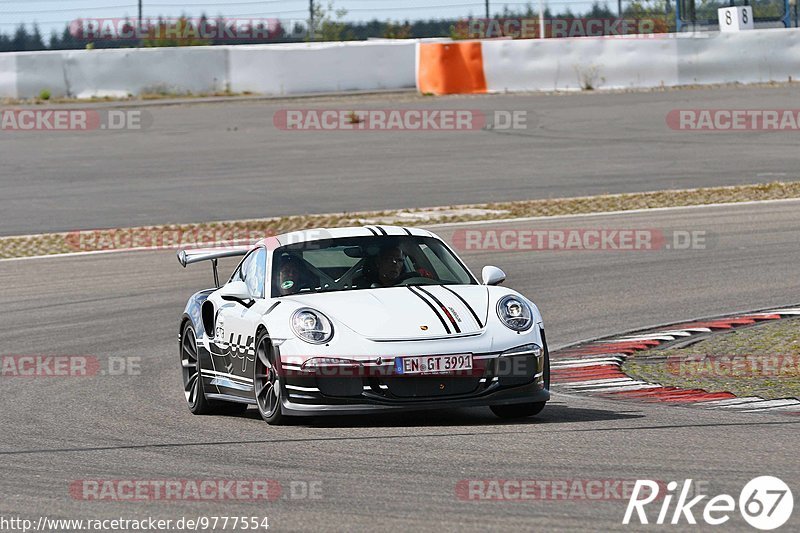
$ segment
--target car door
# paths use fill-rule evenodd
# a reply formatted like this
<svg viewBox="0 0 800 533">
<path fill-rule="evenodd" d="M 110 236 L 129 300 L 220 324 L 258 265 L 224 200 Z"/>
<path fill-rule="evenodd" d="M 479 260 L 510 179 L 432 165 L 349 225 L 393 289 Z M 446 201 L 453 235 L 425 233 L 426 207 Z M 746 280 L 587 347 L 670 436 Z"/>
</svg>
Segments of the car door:
<svg viewBox="0 0 800 533">
<path fill-rule="evenodd" d="M 227 388 L 232 389 L 229 393 L 247 397 L 252 394 L 252 384 L 253 366 L 255 359 L 255 332 L 261 317 L 260 311 L 253 308 L 258 302 L 263 302 L 265 295 L 266 250 L 262 246 L 247 255 L 232 277 L 230 281 L 245 281 L 251 299 L 243 302 L 230 300 L 220 311 L 224 339 L 227 347 L 226 367 L 224 371 L 229 381 Z"/>
</svg>

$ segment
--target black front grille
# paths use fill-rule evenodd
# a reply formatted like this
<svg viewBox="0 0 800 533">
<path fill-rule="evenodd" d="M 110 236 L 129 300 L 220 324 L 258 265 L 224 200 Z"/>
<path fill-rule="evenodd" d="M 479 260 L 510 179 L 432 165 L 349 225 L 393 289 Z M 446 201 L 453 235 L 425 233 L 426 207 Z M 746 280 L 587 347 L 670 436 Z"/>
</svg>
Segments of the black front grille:
<svg viewBox="0 0 800 533">
<path fill-rule="evenodd" d="M 480 384 L 480 378 L 476 377 L 428 376 L 418 377 L 394 377 L 381 379 L 380 383 L 389 388 L 382 390 L 400 398 L 426 398 L 468 394 L 476 391 Z"/>
</svg>

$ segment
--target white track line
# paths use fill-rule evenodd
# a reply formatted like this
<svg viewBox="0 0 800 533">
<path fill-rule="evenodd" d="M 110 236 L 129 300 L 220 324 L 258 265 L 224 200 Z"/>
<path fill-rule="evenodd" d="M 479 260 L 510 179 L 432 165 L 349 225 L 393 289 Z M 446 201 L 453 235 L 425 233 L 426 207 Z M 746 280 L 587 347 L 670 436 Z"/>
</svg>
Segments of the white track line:
<svg viewBox="0 0 800 533">
<path fill-rule="evenodd" d="M 551 366 L 562 365 L 567 365 L 577 363 L 586 363 L 597 362 L 601 363 L 606 362 L 623 362 L 626 360 L 626 356 L 620 355 L 608 357 L 586 358 L 579 358 L 561 359 L 551 360 Z"/>
<path fill-rule="evenodd" d="M 669 342 L 675 340 L 675 336 L 672 336 L 660 334 L 655 334 L 651 335 L 642 336 L 634 337 L 625 337 L 617 339 L 610 341 L 615 343 L 634 342 L 638 342 L 652 340 L 657 340 Z M 690 334 L 685 335 L 689 336 Z"/>
<path fill-rule="evenodd" d="M 604 360 L 600 360 L 565 364 L 558 364 L 558 365 L 551 363 L 551 369 L 561 369 L 584 368 L 598 366 L 605 366 L 613 368 L 617 368 L 621 366 L 621 361 L 614 359 L 608 359 Z"/>
<path fill-rule="evenodd" d="M 678 206 L 602 212 L 515 218 L 492 220 L 458 222 L 454 223 L 427 224 L 419 227 L 428 228 L 437 228 L 456 227 L 468 225 L 479 226 L 490 224 L 512 223 L 543 220 L 552 220 L 606 216 L 612 216 L 672 211 L 677 210 L 710 208 L 767 204 L 789 202 L 800 202 L 798 198 L 759 200 L 753 201 L 709 204 L 689 206 Z M 6 258 L 0 259 L 0 262 L 39 259 L 47 259 L 69 257 L 148 250 L 158 251 L 152 248 L 102 250 L 22 257 Z M 246 222 L 261 219 L 224 220 L 225 223 Z M 7 236 L 21 238 L 39 236 L 49 234 L 36 234 L 32 235 L 19 235 Z M 208 243 L 212 246 L 219 243 Z M 436 206 L 428 209 L 435 210 Z M 690 191 L 695 189 L 686 189 Z"/>
<path fill-rule="evenodd" d="M 719 409 L 745 409 L 760 410 L 768 408 L 791 406 L 795 406 L 800 408 L 800 402 L 796 399 L 779 399 L 775 400 L 763 400 L 759 402 L 750 402 L 743 404 L 739 404 L 720 406 Z"/>
<path fill-rule="evenodd" d="M 620 392 L 651 389 L 664 387 L 662 385 L 654 383 L 645 383 L 643 384 L 623 385 L 592 389 L 591 392 Z"/>
<path fill-rule="evenodd" d="M 553 384 L 559 387 L 579 387 L 587 385 L 595 384 L 599 385 L 601 384 L 605 384 L 621 382 L 632 382 L 637 381 L 632 378 L 626 377 L 621 378 L 614 378 L 592 379 L 584 380 L 580 381 L 560 382 L 555 381 Z"/>
<path fill-rule="evenodd" d="M 620 380 L 620 381 L 611 383 L 589 384 L 585 384 L 567 387 L 573 390 L 589 391 L 593 390 L 610 387 L 628 386 L 637 385 L 649 385 L 652 383 L 631 379 Z"/>
<path fill-rule="evenodd" d="M 764 401 L 764 398 L 758 397 L 738 397 L 728 399 L 711 401 L 707 402 L 703 402 L 703 407 L 713 408 L 724 407 L 724 406 L 742 404 L 760 401 Z"/>
<path fill-rule="evenodd" d="M 457 227 L 465 225 L 482 225 L 531 221 L 561 219 L 596 217 L 601 216 L 610 216 L 630 214 L 636 214 L 656 212 L 666 212 L 676 210 L 741 206 L 777 203 L 800 202 L 800 198 L 788 198 L 784 199 L 759 200 L 740 202 L 717 203 L 687 206 L 674 206 L 613 211 L 558 215 L 515 218 L 467 222 L 443 223 L 426 225 L 425 227 L 433 228 L 450 227 Z M 692 191 L 697 189 L 687 189 L 685 190 Z"/>
<path fill-rule="evenodd" d="M 694 333 L 706 333 L 711 332 L 711 328 L 701 327 L 694 327 L 680 330 L 672 330 L 660 331 L 657 333 L 663 334 L 676 335 L 680 335 L 680 333 L 689 333 L 682 336 L 690 336 Z M 711 320 L 702 320 L 701 322 L 707 322 Z M 717 320 L 716 318 L 712 320 Z"/>
<path fill-rule="evenodd" d="M 757 409 L 750 409 L 738 411 L 739 412 L 751 413 L 766 412 L 771 412 L 775 411 L 782 412 L 796 412 L 800 413 L 800 404 L 793 405 L 789 405 L 773 407 L 769 408 Z"/>
</svg>

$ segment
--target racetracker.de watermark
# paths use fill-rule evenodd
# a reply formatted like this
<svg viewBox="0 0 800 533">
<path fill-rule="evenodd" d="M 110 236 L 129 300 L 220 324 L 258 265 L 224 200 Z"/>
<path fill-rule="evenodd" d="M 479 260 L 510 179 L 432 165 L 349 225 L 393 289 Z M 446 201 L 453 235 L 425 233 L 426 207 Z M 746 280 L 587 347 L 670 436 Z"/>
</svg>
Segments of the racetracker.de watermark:
<svg viewBox="0 0 800 533">
<path fill-rule="evenodd" d="M 653 32 L 666 30 L 662 21 L 651 18 L 636 19 L 614 18 L 557 18 L 543 19 L 545 38 L 601 37 L 628 37 L 653 38 L 657 35 L 667 36 Z M 534 39 L 540 37 L 540 24 L 538 18 L 473 18 L 455 25 L 455 31 L 461 30 L 461 36 L 470 39 L 513 38 L 511 39 Z"/>
<path fill-rule="evenodd" d="M 278 234 L 274 231 L 239 228 L 227 228 L 205 227 L 203 228 L 120 228 L 96 230 L 81 230 L 68 233 L 63 237 L 67 248 L 75 252 L 126 250 L 151 250 L 195 248 L 216 248 L 236 246 L 251 246 L 266 238 L 266 248 L 271 249 L 284 245 L 308 242 L 307 248 L 313 248 L 314 242 L 330 238 L 330 233 L 324 230 L 304 230 L 288 233 L 281 242 L 272 238 Z"/>
<path fill-rule="evenodd" d="M 5 132 L 76 132 L 99 131 L 139 131 L 148 129 L 153 124 L 153 118 L 151 113 L 145 110 L 133 109 L 129 110 L 99 109 L 45 109 L 0 109 L 0 131 Z"/>
<path fill-rule="evenodd" d="M 83 18 L 72 21 L 69 25 L 69 32 L 76 40 L 97 41 L 108 40 L 112 41 L 169 40 L 192 42 L 197 41 L 231 42 L 240 43 L 249 41 L 258 42 L 282 39 L 302 39 L 308 35 L 308 20 L 254 17 L 256 18 L 213 18 L 168 17 L 156 19 L 144 19 L 139 23 L 126 18 Z"/>
<path fill-rule="evenodd" d="M 104 518 L 71 518 L 40 516 L 36 519 L 13 516 L 9 517 L 0 515 L 0 531 L 9 533 L 18 531 L 25 533 L 34 531 L 41 532 L 60 532 L 93 531 L 103 532 L 118 531 L 175 531 L 180 532 L 193 531 L 268 531 L 270 523 L 267 516 L 248 516 L 202 515 L 161 518 L 151 516 Z"/>
<path fill-rule="evenodd" d="M 231 501 L 273 502 L 279 499 L 288 500 L 318 500 L 323 498 L 323 488 L 321 480 L 291 480 L 282 482 L 275 479 L 83 479 L 70 482 L 69 492 L 71 499 L 83 501 L 123 502 L 186 501 L 202 502 Z"/>
<path fill-rule="evenodd" d="M 634 493 L 636 479 L 462 479 L 456 483 L 455 493 L 459 500 L 474 501 L 604 501 L 629 500 Z"/>
<path fill-rule="evenodd" d="M 682 131 L 796 131 L 800 129 L 800 109 L 673 109 L 666 116 L 666 123 L 670 129 Z"/>
<path fill-rule="evenodd" d="M 114 356 L 101 359 L 91 355 L 1 355 L 0 360 L 0 378 L 52 378 L 106 376 L 128 376 L 141 374 L 141 357 L 121 356 Z"/>
<path fill-rule="evenodd" d="M 489 371 L 488 378 L 530 378 L 535 368 L 529 353 L 515 357 L 513 353 L 493 359 L 489 367 L 479 364 L 468 355 L 462 354 L 427 356 L 379 357 L 344 355 L 331 355 L 324 357 L 313 356 L 281 355 L 281 365 L 275 370 L 279 375 L 294 378 L 380 378 L 405 379 L 410 375 L 416 378 L 442 379 L 463 378 L 467 379 L 486 378 Z M 231 343 L 222 343 L 232 355 L 244 358 L 246 353 Z M 452 306 L 442 309 L 451 316 L 457 316 L 456 311 Z M 246 339 L 245 345 L 250 345 L 255 339 L 251 336 Z M 539 358 L 542 351 L 538 351 L 533 357 Z"/>
<path fill-rule="evenodd" d="M 703 230 L 665 230 L 646 228 L 635 229 L 593 228 L 551 229 L 524 228 L 520 229 L 499 228 L 487 229 L 460 229 L 455 231 L 452 238 L 453 245 L 457 250 L 470 252 L 525 251 L 621 251 L 625 252 L 640 251 L 675 250 L 705 250 L 709 244 L 709 233 Z"/>
<path fill-rule="evenodd" d="M 678 376 L 693 378 L 712 377 L 741 378 L 746 379 L 758 377 L 800 377 L 800 356 L 796 355 L 703 355 L 669 356 L 666 361 L 666 368 L 669 373 Z"/>
<path fill-rule="evenodd" d="M 293 131 L 408 131 L 412 132 L 425 131 L 478 131 L 489 128 L 497 130 L 523 130 L 528 128 L 527 114 L 526 110 L 502 110 L 488 111 L 461 109 L 377 109 L 363 110 L 341 109 L 284 109 L 276 112 L 273 118 L 273 124 L 278 130 Z"/>
</svg>

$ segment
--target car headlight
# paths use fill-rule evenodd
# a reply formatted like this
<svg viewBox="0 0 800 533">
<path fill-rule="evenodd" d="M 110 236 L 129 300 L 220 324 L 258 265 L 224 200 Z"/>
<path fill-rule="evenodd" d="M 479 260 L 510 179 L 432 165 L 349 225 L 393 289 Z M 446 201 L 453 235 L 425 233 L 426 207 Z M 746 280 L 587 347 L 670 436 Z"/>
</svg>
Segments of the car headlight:
<svg viewBox="0 0 800 533">
<path fill-rule="evenodd" d="M 528 304 L 516 296 L 509 295 L 500 299 L 497 305 L 497 313 L 502 322 L 509 328 L 515 331 L 524 331 L 530 328 L 533 322 L 532 312 Z"/>
<path fill-rule="evenodd" d="M 542 349 L 539 345 L 535 344 L 527 344 L 529 345 L 519 346 L 511 349 L 501 353 L 501 356 L 532 356 L 537 358 L 542 355 Z"/>
<path fill-rule="evenodd" d="M 327 342 L 332 338 L 333 332 L 333 326 L 329 319 L 319 312 L 308 308 L 302 308 L 294 312 L 291 318 L 291 325 L 294 332 L 300 339 L 313 344 L 322 344 Z"/>
</svg>

